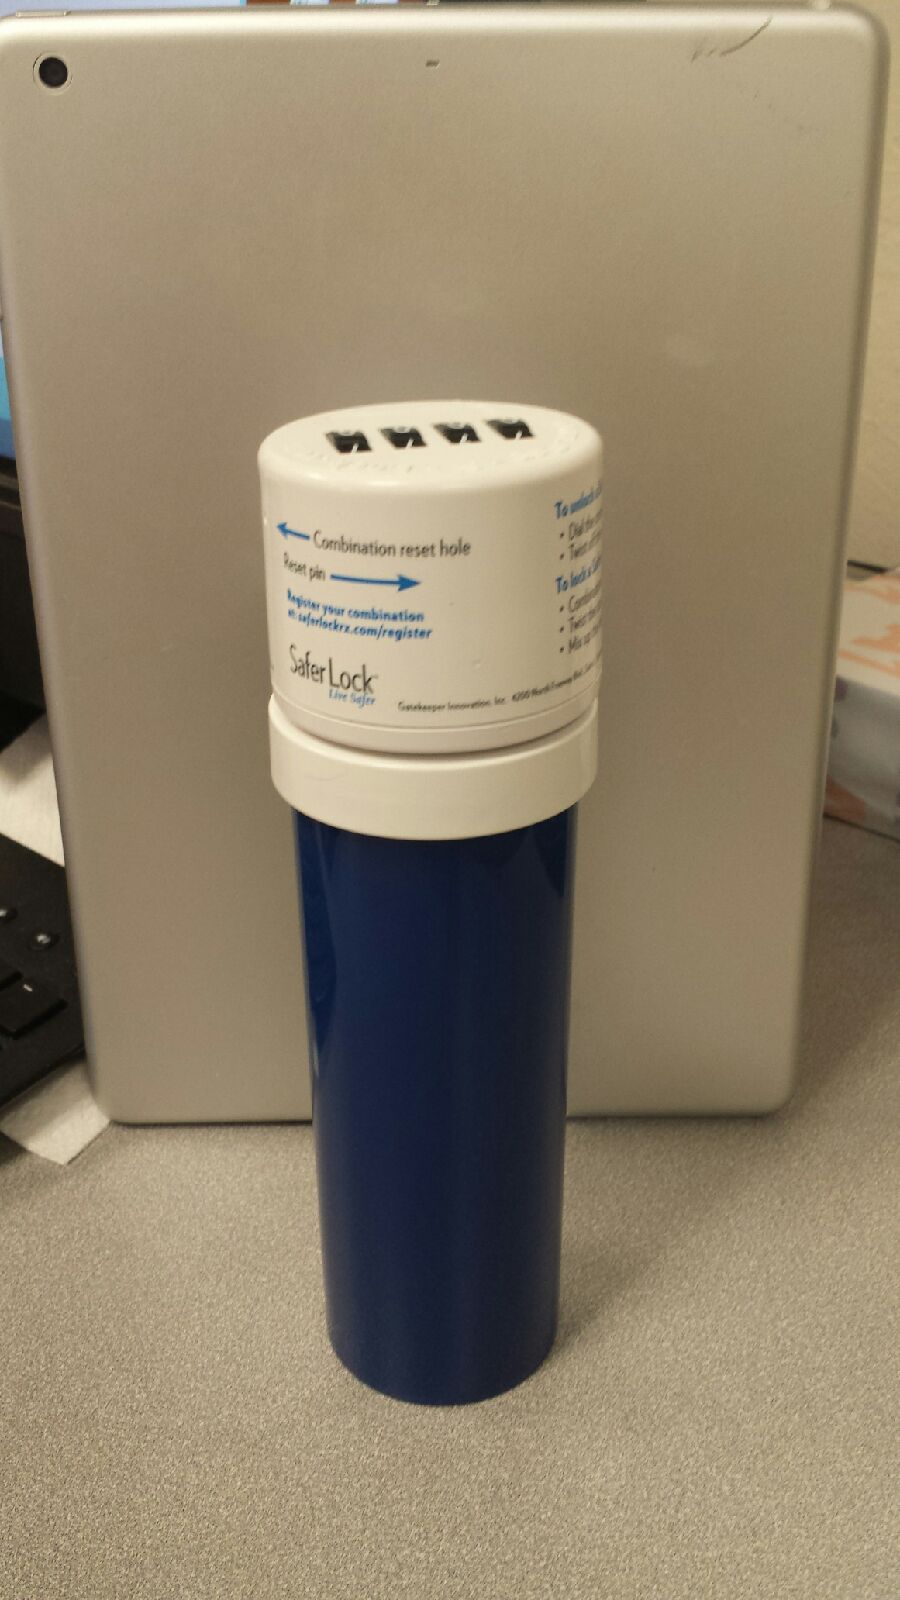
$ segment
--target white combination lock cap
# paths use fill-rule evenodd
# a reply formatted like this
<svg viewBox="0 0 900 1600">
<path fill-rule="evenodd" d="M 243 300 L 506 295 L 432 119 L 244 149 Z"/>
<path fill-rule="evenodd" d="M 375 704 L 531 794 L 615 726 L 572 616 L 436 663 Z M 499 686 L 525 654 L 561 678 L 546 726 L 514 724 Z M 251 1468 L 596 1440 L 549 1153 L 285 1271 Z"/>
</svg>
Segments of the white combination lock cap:
<svg viewBox="0 0 900 1600">
<path fill-rule="evenodd" d="M 401 839 L 453 839 L 512 831 L 569 809 L 586 792 L 596 772 L 600 628 L 601 441 L 589 423 L 556 411 L 507 403 L 451 401 L 358 407 L 302 419 L 271 433 L 260 449 L 272 687 L 269 722 L 273 780 L 296 810 L 345 830 Z"/>
<path fill-rule="evenodd" d="M 581 799 L 593 783 L 597 768 L 597 703 L 564 728 L 524 745 L 506 746 L 493 751 L 427 756 L 384 754 L 356 749 L 317 738 L 288 721 L 273 696 L 268 707 L 273 786 L 296 809 L 315 819 L 352 832 L 405 840 L 463 839 L 510 832 L 564 812 Z"/>
<path fill-rule="evenodd" d="M 341 745 L 384 753 L 437 754 L 493 751 L 539 739 L 576 721 L 593 706 L 600 673 L 601 441 L 591 424 L 563 413 L 528 405 L 457 400 L 355 407 L 301 419 L 272 432 L 259 449 L 273 698 L 287 722 L 309 734 Z"/>
</svg>

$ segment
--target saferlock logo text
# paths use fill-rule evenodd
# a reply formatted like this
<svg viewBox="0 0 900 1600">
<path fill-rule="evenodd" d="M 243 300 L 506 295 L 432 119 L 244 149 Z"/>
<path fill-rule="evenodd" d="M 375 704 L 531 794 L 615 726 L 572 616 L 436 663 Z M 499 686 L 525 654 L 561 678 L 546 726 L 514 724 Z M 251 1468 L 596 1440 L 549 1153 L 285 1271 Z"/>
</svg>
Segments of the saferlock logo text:
<svg viewBox="0 0 900 1600">
<path fill-rule="evenodd" d="M 309 648 L 302 652 L 296 644 L 290 643 L 291 673 L 306 681 L 318 685 L 327 690 L 329 699 L 349 702 L 361 708 L 375 703 L 375 683 L 379 674 L 370 671 L 364 663 L 351 668 L 341 667 L 331 655 L 324 661 L 314 659 Z"/>
</svg>

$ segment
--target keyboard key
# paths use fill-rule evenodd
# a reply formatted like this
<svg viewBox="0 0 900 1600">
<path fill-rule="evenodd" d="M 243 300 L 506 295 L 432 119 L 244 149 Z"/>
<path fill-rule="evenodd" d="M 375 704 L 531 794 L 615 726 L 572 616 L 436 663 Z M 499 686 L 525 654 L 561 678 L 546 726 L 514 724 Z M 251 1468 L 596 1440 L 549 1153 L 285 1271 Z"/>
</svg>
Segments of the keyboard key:
<svg viewBox="0 0 900 1600">
<path fill-rule="evenodd" d="M 10 983 L 21 975 L 18 969 L 10 965 L 0 958 L 0 989 Z"/>
<path fill-rule="evenodd" d="M 46 986 L 31 980 L 24 979 L 0 989 L 0 1032 L 13 1038 L 17 1038 L 62 1008 L 66 1003 L 57 993 Z"/>
</svg>

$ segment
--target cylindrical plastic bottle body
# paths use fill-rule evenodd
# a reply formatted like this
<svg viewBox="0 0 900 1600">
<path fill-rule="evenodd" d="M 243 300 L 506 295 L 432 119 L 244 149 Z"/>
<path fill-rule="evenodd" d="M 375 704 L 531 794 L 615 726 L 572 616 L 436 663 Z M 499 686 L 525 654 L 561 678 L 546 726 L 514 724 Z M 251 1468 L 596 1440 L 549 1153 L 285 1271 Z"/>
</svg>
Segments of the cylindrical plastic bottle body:
<svg viewBox="0 0 900 1600">
<path fill-rule="evenodd" d="M 447 1404 L 481 1400 L 509 1388 L 533 1372 L 552 1346 L 557 1318 L 561 1227 L 567 1031 L 575 808 L 516 831 L 479 838 L 407 841 L 355 834 L 295 813 L 306 954 L 321 1225 L 328 1327 L 336 1353 L 355 1375 L 382 1393 L 413 1402 Z"/>
</svg>

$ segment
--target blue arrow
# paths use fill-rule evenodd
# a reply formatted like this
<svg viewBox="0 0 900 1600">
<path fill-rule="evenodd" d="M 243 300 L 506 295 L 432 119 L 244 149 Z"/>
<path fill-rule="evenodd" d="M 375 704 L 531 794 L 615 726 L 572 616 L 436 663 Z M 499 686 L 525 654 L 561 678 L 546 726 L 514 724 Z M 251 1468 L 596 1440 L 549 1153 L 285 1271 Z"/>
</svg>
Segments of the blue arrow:
<svg viewBox="0 0 900 1600">
<path fill-rule="evenodd" d="M 278 530 L 285 538 L 290 537 L 294 537 L 305 540 L 310 540 L 310 535 L 306 533 L 291 529 L 285 521 L 281 521 L 278 525 Z"/>
<path fill-rule="evenodd" d="M 402 575 L 392 579 L 383 578 L 361 577 L 336 574 L 330 574 L 331 580 L 364 584 L 384 585 L 395 587 L 400 592 L 419 585 L 420 580 L 414 580 Z"/>
</svg>

